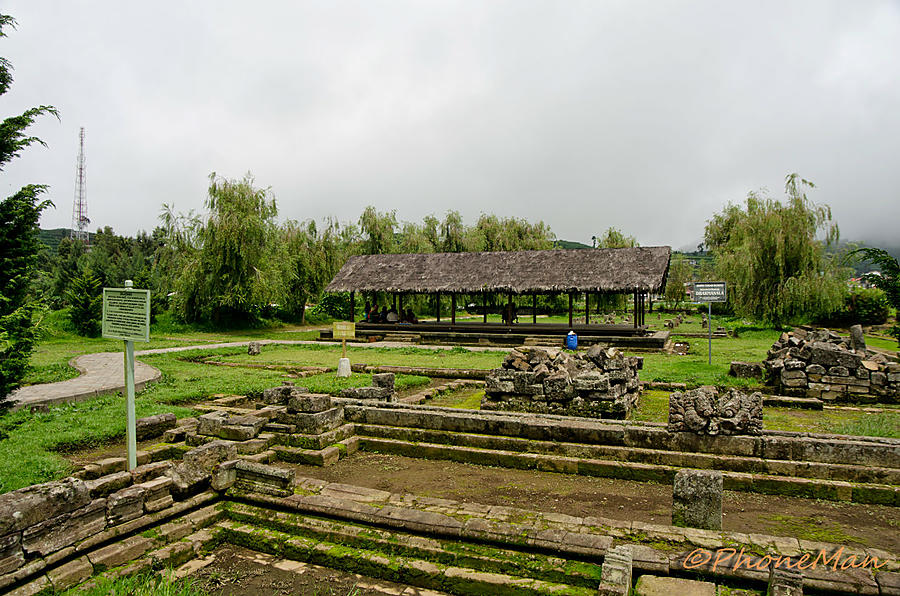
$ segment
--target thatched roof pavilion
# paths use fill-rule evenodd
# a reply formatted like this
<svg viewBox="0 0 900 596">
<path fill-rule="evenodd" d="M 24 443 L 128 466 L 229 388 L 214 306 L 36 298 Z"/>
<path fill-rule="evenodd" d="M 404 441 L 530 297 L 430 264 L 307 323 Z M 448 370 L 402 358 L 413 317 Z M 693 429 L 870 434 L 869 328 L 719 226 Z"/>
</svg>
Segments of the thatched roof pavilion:
<svg viewBox="0 0 900 596">
<path fill-rule="evenodd" d="M 608 293 L 659 292 L 664 287 L 671 253 L 670 247 L 638 247 L 636 248 L 555 250 L 504 252 L 400 254 L 362 255 L 351 257 L 327 287 L 325 291 L 375 291 L 429 293 L 456 293 L 499 292 L 516 294 L 585 292 Z"/>
<path fill-rule="evenodd" d="M 547 250 L 533 251 L 361 255 L 351 257 L 325 289 L 329 292 L 350 291 L 352 309 L 354 292 L 388 292 L 401 297 L 408 293 L 451 294 L 451 318 L 455 325 L 455 300 L 457 294 L 507 293 L 511 304 L 513 295 L 569 294 L 569 320 L 572 325 L 573 294 L 585 293 L 585 318 L 589 320 L 587 308 L 589 294 L 633 294 L 635 306 L 634 326 L 642 325 L 644 297 L 649 293 L 662 291 L 665 285 L 672 249 L 665 246 L 608 249 Z M 440 308 L 436 317 L 440 321 Z"/>
</svg>

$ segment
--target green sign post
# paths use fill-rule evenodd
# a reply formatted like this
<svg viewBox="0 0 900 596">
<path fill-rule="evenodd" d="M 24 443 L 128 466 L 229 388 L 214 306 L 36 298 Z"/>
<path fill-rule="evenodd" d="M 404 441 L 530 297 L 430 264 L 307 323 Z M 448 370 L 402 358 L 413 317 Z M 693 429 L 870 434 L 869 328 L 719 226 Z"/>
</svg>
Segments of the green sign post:
<svg viewBox="0 0 900 596">
<path fill-rule="evenodd" d="M 136 437 L 134 363 L 134 341 L 149 342 L 150 300 L 150 291 L 145 289 L 134 289 L 132 280 L 126 280 L 124 288 L 103 288 L 102 337 L 124 340 L 125 354 L 124 364 L 125 374 L 127 422 L 126 429 L 128 470 L 136 468 Z"/>
</svg>

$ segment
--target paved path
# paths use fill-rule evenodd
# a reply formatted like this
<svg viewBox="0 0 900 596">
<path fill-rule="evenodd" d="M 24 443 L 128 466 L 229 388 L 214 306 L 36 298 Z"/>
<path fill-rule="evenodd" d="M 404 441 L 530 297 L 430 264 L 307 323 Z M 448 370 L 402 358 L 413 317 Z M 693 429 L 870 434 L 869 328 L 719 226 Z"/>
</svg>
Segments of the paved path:
<svg viewBox="0 0 900 596">
<path fill-rule="evenodd" d="M 70 360 L 68 364 L 82 372 L 79 377 L 64 381 L 23 387 L 12 393 L 10 399 L 15 403 L 13 409 L 38 405 L 46 405 L 84 400 L 98 395 L 124 391 L 124 352 L 102 352 L 81 355 Z M 177 352 L 192 350 L 205 350 L 221 348 L 246 346 L 249 341 L 239 341 L 134 351 L 136 356 Z M 161 370 L 135 359 L 135 389 L 140 392 L 147 384 L 157 381 L 162 375 Z M 413 345 L 401 342 L 382 341 L 370 343 L 347 342 L 349 346 L 364 347 L 415 347 L 424 349 L 441 350 L 453 349 L 455 346 Z M 324 342 L 312 340 L 266 340 L 257 340 L 261 344 L 310 345 L 334 344 L 340 346 L 340 342 Z M 509 348 L 474 346 L 464 348 L 471 351 L 508 351 Z"/>
</svg>

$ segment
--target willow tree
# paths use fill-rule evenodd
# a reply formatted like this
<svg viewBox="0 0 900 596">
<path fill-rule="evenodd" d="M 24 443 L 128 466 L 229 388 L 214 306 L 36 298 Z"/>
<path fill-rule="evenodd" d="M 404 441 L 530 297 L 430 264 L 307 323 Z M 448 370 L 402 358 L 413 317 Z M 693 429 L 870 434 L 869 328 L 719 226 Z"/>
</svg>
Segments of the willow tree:
<svg viewBox="0 0 900 596">
<path fill-rule="evenodd" d="M 320 228 L 312 219 L 301 223 L 290 220 L 282 227 L 279 248 L 284 254 L 284 258 L 279 260 L 286 266 L 281 300 L 285 311 L 301 323 L 305 324 L 306 303 L 312 298 L 318 297 L 324 288 L 337 272 L 343 262 L 343 247 L 339 237 L 339 225 L 333 220 L 328 220 Z"/>
<path fill-rule="evenodd" d="M 243 324 L 256 319 L 277 293 L 277 264 L 273 258 L 276 231 L 274 221 L 278 209 L 269 189 L 255 188 L 252 176 L 248 174 L 241 180 L 229 180 L 216 176 L 214 172 L 210 177 L 210 184 L 205 205 L 208 210 L 206 221 L 198 224 L 191 234 L 195 234 L 196 248 L 181 261 L 182 271 L 178 280 L 175 301 L 177 311 L 185 321 L 207 321 L 219 324 Z"/>
<path fill-rule="evenodd" d="M 365 208 L 358 221 L 362 237 L 361 249 L 363 254 L 386 254 L 395 253 L 397 246 L 395 236 L 398 224 L 395 211 L 380 213 L 371 205 Z"/>
<path fill-rule="evenodd" d="M 706 224 L 705 243 L 715 259 L 717 274 L 729 284 L 729 301 L 736 315 L 755 318 L 768 323 L 779 324 L 825 316 L 841 307 L 847 290 L 842 271 L 834 260 L 827 255 L 826 249 L 838 241 L 839 231 L 828 206 L 815 204 L 807 198 L 806 191 L 815 187 L 812 183 L 795 174 L 786 176 L 785 192 L 788 197 L 784 203 L 760 193 L 751 191 L 744 206 L 729 204 L 722 213 L 714 215 Z"/>
</svg>

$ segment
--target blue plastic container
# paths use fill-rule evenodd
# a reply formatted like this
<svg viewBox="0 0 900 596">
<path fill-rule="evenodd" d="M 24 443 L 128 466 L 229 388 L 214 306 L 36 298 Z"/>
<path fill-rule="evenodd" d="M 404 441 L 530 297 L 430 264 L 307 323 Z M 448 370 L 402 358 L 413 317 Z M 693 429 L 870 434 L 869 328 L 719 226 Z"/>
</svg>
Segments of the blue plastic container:
<svg viewBox="0 0 900 596">
<path fill-rule="evenodd" d="M 576 350 L 578 343 L 578 338 L 574 331 L 570 331 L 566 337 L 566 347 L 571 350 Z"/>
</svg>

